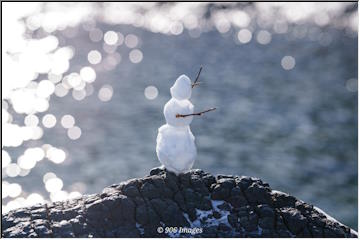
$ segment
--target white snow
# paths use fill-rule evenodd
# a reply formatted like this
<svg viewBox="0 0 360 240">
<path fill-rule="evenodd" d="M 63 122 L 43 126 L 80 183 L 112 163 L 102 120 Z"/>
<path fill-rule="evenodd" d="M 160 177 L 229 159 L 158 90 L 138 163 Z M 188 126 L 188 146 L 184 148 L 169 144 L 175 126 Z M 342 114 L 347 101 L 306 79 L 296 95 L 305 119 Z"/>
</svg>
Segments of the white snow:
<svg viewBox="0 0 360 240">
<path fill-rule="evenodd" d="M 193 114 L 194 110 L 194 105 L 188 100 L 191 96 L 191 80 L 185 75 L 181 75 L 176 81 L 170 90 L 172 97 L 164 106 L 164 115 L 167 123 L 158 129 L 156 152 L 159 160 L 167 170 L 171 171 L 177 174 L 185 172 L 191 169 L 197 156 L 197 152 L 195 142 L 195 138 L 190 129 L 190 123 L 192 122 L 193 116 L 180 117 L 176 117 L 178 114 L 183 115 Z"/>
<path fill-rule="evenodd" d="M 142 236 L 144 233 L 144 228 L 140 225 L 142 224 L 136 223 L 136 227 L 139 231 Z"/>
<path fill-rule="evenodd" d="M 175 98 L 179 100 L 183 100 L 188 99 L 191 97 L 192 89 L 192 84 L 190 79 L 186 75 L 182 75 L 178 77 L 174 84 L 170 89 L 170 91 L 172 98 Z"/>
<path fill-rule="evenodd" d="M 189 126 L 181 127 L 176 127 L 166 124 L 159 128 L 158 132 L 157 141 L 156 151 L 159 161 L 169 170 L 178 174 L 187 171 L 191 169 L 194 163 L 197 153 L 196 147 L 194 142 L 195 138 L 190 130 Z"/>
<path fill-rule="evenodd" d="M 228 221 L 228 216 L 230 213 L 230 211 L 219 209 L 218 206 L 224 203 L 225 203 L 225 201 L 219 200 L 211 200 L 212 205 L 212 209 L 210 210 L 204 210 L 196 209 L 196 219 L 193 221 L 191 221 L 188 214 L 187 213 L 183 213 L 184 216 L 189 223 L 191 228 L 202 228 L 214 226 L 218 226 L 221 222 L 222 223 L 228 226 L 234 230 L 231 230 L 235 233 L 236 231 L 230 224 Z M 218 219 L 213 216 L 214 211 L 216 211 L 220 213 L 220 218 Z M 202 219 L 204 220 L 206 221 L 202 221 Z"/>
<path fill-rule="evenodd" d="M 176 117 L 177 114 L 181 114 L 183 115 L 188 114 L 192 114 L 194 111 L 194 107 L 192 103 L 188 100 L 178 100 L 174 98 L 172 98 L 165 104 L 164 109 L 164 115 L 167 123 L 173 126 L 185 126 L 189 125 L 192 121 L 193 120 L 193 116 L 183 117 Z"/>
</svg>

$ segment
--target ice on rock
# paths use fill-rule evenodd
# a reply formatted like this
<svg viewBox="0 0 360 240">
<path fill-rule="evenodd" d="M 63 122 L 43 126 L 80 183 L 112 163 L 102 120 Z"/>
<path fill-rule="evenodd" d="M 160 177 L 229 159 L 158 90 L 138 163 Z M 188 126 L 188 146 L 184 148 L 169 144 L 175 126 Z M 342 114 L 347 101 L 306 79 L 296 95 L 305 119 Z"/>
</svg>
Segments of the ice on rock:
<svg viewBox="0 0 360 240">
<path fill-rule="evenodd" d="M 159 161 L 164 165 L 166 169 L 173 172 L 177 174 L 187 171 L 191 169 L 194 163 L 197 153 L 195 142 L 195 138 L 191 131 L 189 126 L 177 127 L 166 124 L 159 128 L 158 132 L 157 141 L 156 151 Z"/>
<path fill-rule="evenodd" d="M 190 79 L 190 78 L 185 75 L 180 75 L 182 76 L 178 77 L 174 84 L 170 89 L 170 91 L 172 98 L 176 98 L 177 100 L 181 100 L 190 99 L 192 91 L 192 83 Z"/>
<path fill-rule="evenodd" d="M 188 100 L 178 100 L 174 98 L 172 98 L 165 104 L 164 109 L 164 114 L 167 124 L 174 126 L 178 126 L 180 127 L 189 125 L 192 121 L 194 116 L 182 117 L 177 118 L 176 115 L 179 114 L 185 115 L 186 114 L 192 114 L 194 111 L 194 107 L 192 103 Z"/>
</svg>

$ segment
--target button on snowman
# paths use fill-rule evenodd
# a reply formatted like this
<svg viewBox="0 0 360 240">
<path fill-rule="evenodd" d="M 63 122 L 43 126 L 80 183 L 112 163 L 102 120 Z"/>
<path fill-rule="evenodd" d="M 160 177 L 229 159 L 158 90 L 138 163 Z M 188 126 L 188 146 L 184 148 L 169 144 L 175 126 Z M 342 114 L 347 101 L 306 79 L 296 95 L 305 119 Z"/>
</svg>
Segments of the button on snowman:
<svg viewBox="0 0 360 240">
<path fill-rule="evenodd" d="M 195 161 L 197 155 L 197 151 L 195 143 L 195 138 L 189 126 L 193 119 L 193 116 L 199 116 L 206 112 L 215 110 L 215 107 L 202 112 L 194 113 L 194 105 L 188 100 L 190 99 L 193 87 L 198 85 L 197 81 L 201 72 L 201 68 L 193 84 L 185 74 L 178 77 L 174 84 L 170 89 L 170 91 L 172 98 L 164 105 L 164 115 L 167 123 L 158 129 L 156 152 L 159 160 L 166 169 L 177 174 L 183 173 L 191 169 Z"/>
</svg>

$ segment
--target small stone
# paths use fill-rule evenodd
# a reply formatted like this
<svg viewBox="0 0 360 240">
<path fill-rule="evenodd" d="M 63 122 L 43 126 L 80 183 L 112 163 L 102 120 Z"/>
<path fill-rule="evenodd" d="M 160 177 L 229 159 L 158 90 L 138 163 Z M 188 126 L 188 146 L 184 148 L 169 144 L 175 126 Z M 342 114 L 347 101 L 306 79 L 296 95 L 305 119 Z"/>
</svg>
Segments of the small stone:
<svg viewBox="0 0 360 240">
<path fill-rule="evenodd" d="M 156 167 L 150 170 L 150 174 L 151 176 L 155 175 L 159 175 L 164 172 L 164 169 L 160 167 Z"/>
<path fill-rule="evenodd" d="M 246 206 L 247 205 L 247 201 L 245 197 L 241 195 L 239 196 L 233 196 L 228 199 L 229 202 L 233 207 L 238 208 L 242 206 Z"/>
<path fill-rule="evenodd" d="M 246 190 L 252 183 L 252 182 L 251 178 L 246 176 L 243 176 L 239 178 L 235 178 L 236 183 L 242 190 Z"/>
<path fill-rule="evenodd" d="M 245 191 L 245 194 L 249 202 L 255 204 L 263 204 L 261 203 L 271 204 L 271 196 L 269 191 L 270 190 L 256 183 L 253 183 L 252 185 L 248 187 Z"/>
<path fill-rule="evenodd" d="M 221 214 L 217 211 L 213 211 L 213 214 L 214 218 L 218 219 L 221 218 Z"/>
<path fill-rule="evenodd" d="M 211 198 L 215 200 L 224 200 L 228 198 L 230 194 L 230 189 L 221 187 L 221 186 L 217 184 L 214 188 L 211 194 Z"/>
</svg>

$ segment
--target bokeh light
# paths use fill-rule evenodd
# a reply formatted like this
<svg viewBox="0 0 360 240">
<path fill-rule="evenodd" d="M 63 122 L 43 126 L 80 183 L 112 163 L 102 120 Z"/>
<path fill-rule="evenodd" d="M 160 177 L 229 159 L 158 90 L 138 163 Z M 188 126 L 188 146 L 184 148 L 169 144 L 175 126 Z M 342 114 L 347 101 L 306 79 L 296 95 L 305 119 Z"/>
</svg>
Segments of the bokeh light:
<svg viewBox="0 0 360 240">
<path fill-rule="evenodd" d="M 88 59 L 89 63 L 93 64 L 95 65 L 100 63 L 102 59 L 102 56 L 100 52 L 96 50 L 93 50 L 89 52 L 88 55 Z"/>
<path fill-rule="evenodd" d="M 61 119 L 61 125 L 65 128 L 70 128 L 74 126 L 75 122 L 75 120 L 73 116 L 71 115 L 64 115 Z"/>
<path fill-rule="evenodd" d="M 239 41 L 244 44 L 250 42 L 252 38 L 252 33 L 247 29 L 241 29 L 238 33 L 238 35 L 237 36 Z"/>
<path fill-rule="evenodd" d="M 35 166 L 37 162 L 35 159 L 31 158 L 31 156 L 27 155 L 22 155 L 18 158 L 17 162 L 18 166 L 23 169 L 28 170 L 29 170 L 35 167 Z"/>
<path fill-rule="evenodd" d="M 37 96 L 44 98 L 48 97 L 49 96 L 53 93 L 54 93 L 55 89 L 54 83 L 48 80 L 43 80 L 41 81 L 40 81 L 37 87 L 36 92 Z"/>
<path fill-rule="evenodd" d="M 9 154 L 4 150 L 2 150 L 1 160 L 2 166 L 2 168 L 6 168 L 11 162 L 11 158 Z"/>
<path fill-rule="evenodd" d="M 295 66 L 295 58 L 291 56 L 284 56 L 281 61 L 281 66 L 286 70 L 290 70 L 294 68 Z"/>
<path fill-rule="evenodd" d="M 104 85 L 104 87 L 103 85 L 99 91 L 98 96 L 98 97 L 101 101 L 105 102 L 110 101 L 113 95 L 113 88 L 109 85 Z"/>
<path fill-rule="evenodd" d="M 52 172 L 46 172 L 48 173 L 44 174 L 43 179 L 44 184 L 49 180 L 53 178 L 56 178 L 56 174 Z"/>
<path fill-rule="evenodd" d="M 59 178 L 56 177 L 48 179 L 45 183 L 45 187 L 48 192 L 52 193 L 57 192 L 61 190 L 63 186 L 63 181 Z"/>
<path fill-rule="evenodd" d="M 44 197 L 37 193 L 31 193 L 26 199 L 26 204 L 27 206 L 31 206 L 35 204 L 42 203 L 44 203 Z"/>
<path fill-rule="evenodd" d="M 46 114 L 42 119 L 42 124 L 47 128 L 53 128 L 56 124 L 57 121 L 55 116 L 52 114 Z"/>
<path fill-rule="evenodd" d="M 57 84 L 55 88 L 55 95 L 59 97 L 63 97 L 66 96 L 69 91 L 68 89 L 63 86 L 63 84 Z"/>
<path fill-rule="evenodd" d="M 137 36 L 133 34 L 128 34 L 125 38 L 125 45 L 130 48 L 134 48 L 138 45 L 138 41 L 139 41 Z"/>
<path fill-rule="evenodd" d="M 7 176 L 11 177 L 15 177 L 18 176 L 21 170 L 19 166 L 18 165 L 14 163 L 10 163 L 6 168 L 5 173 L 6 171 Z"/>
<path fill-rule="evenodd" d="M 84 90 L 79 90 L 73 89 L 72 93 L 72 97 L 76 100 L 80 101 L 83 100 L 86 96 L 86 91 Z"/>
<path fill-rule="evenodd" d="M 354 78 L 350 78 L 352 79 L 348 79 L 346 82 L 346 89 L 351 92 L 357 92 L 358 88 L 358 80 Z"/>
<path fill-rule="evenodd" d="M 14 198 L 20 195 L 22 191 L 22 189 L 21 185 L 20 185 L 16 183 L 13 183 L 8 185 L 6 191 L 7 189 L 7 194 L 5 194 L 12 198 Z"/>
<path fill-rule="evenodd" d="M 67 130 L 67 134 L 70 139 L 72 140 L 76 140 L 80 138 L 81 134 L 82 133 L 81 128 L 78 127 L 78 126 L 74 126 L 72 127 Z"/>
<path fill-rule="evenodd" d="M 269 44 L 271 40 L 271 35 L 268 31 L 264 30 L 262 30 L 258 32 L 256 38 L 257 42 L 263 45 Z"/>
<path fill-rule="evenodd" d="M 104 36 L 104 42 L 109 45 L 114 45 L 116 44 L 118 40 L 118 36 L 116 32 L 112 31 L 109 31 L 105 33 Z"/>
<path fill-rule="evenodd" d="M 150 100 L 151 100 L 155 99 L 158 95 L 158 89 L 154 86 L 149 86 L 145 88 L 144 93 L 145 97 Z"/>
<path fill-rule="evenodd" d="M 46 152 L 46 157 L 51 161 L 56 164 L 60 164 L 65 161 L 66 157 L 66 153 L 61 149 L 56 148 L 54 147 L 50 147 Z"/>
<path fill-rule="evenodd" d="M 135 50 L 130 51 L 129 56 L 130 61 L 133 63 L 140 63 L 142 61 L 143 57 L 143 53 L 138 49 L 133 49 Z"/>
<path fill-rule="evenodd" d="M 27 115 L 24 119 L 24 124 L 27 126 L 37 126 L 39 122 L 39 118 L 35 115 L 31 114 L 29 115 Z"/>
<path fill-rule="evenodd" d="M 92 40 L 90 41 L 97 42 L 101 41 L 103 37 L 103 33 L 101 29 L 96 28 L 92 30 L 89 33 L 89 38 Z"/>
<path fill-rule="evenodd" d="M 80 75 L 83 81 L 84 80 L 86 82 L 90 83 L 95 81 L 96 77 L 96 73 L 95 71 L 92 67 L 86 66 L 87 67 L 83 67 L 80 71 Z"/>
</svg>

